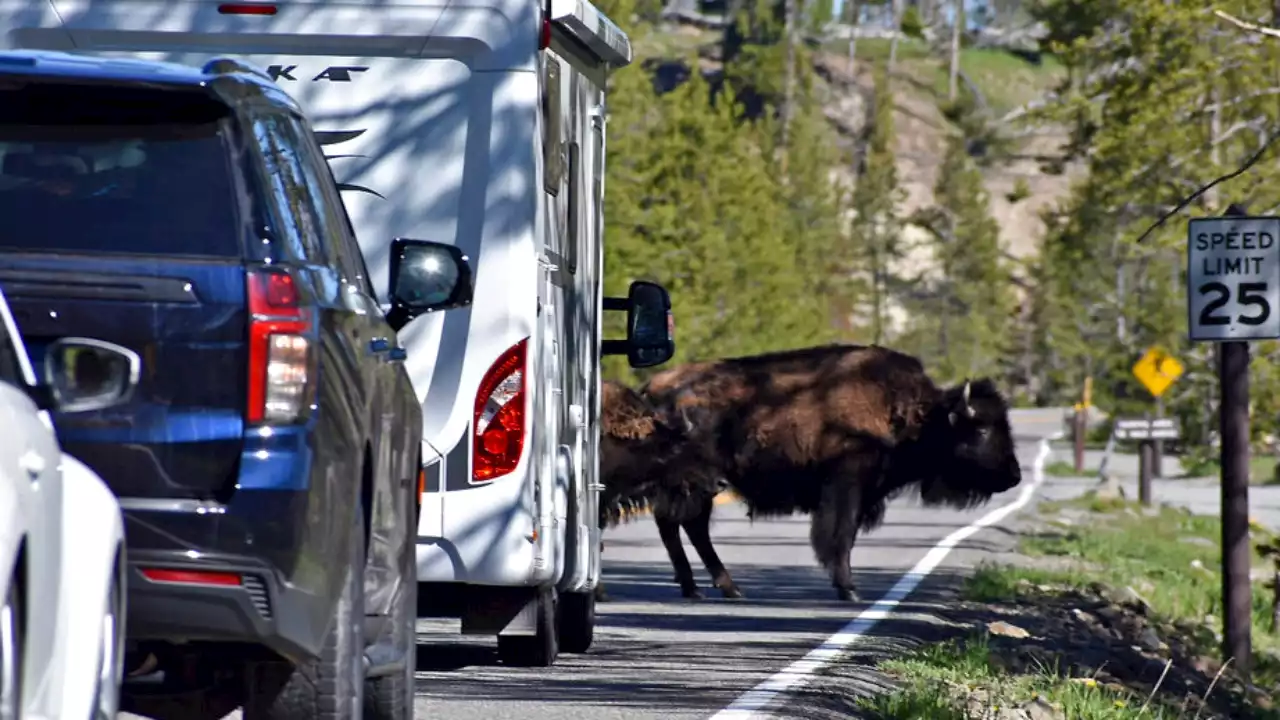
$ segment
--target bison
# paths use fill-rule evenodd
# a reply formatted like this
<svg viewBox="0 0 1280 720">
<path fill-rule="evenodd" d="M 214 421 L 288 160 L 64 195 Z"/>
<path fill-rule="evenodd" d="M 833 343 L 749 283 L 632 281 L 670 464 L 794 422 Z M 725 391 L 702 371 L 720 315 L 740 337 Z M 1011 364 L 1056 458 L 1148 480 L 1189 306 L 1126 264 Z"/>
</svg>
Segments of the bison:
<svg viewBox="0 0 1280 720">
<path fill-rule="evenodd" d="M 679 527 L 698 518 L 721 490 L 720 480 L 714 473 L 714 458 L 702 455 L 702 445 L 690 442 L 684 423 L 668 424 L 641 395 L 626 386 L 612 381 L 602 382 L 601 417 L 600 475 L 603 487 L 600 498 L 599 526 L 602 530 L 623 521 L 628 513 L 651 509 L 670 555 L 669 536 L 679 548 Z M 708 568 L 720 565 L 708 536 L 689 532 Z M 604 599 L 603 583 L 597 583 L 596 598 Z"/>
<path fill-rule="evenodd" d="M 828 571 L 839 599 L 856 600 L 849 559 L 858 534 L 880 526 L 888 501 L 914 487 L 926 506 L 976 507 L 1019 484 L 1022 476 L 1008 419 L 1008 406 L 991 379 L 978 379 L 947 388 L 936 387 L 917 358 L 882 346 L 832 345 L 677 366 L 654 375 L 639 390 L 667 427 L 682 427 L 685 439 L 699 449 L 670 454 L 661 471 L 678 477 L 721 478 L 747 503 L 750 518 L 806 513 L 811 515 L 810 543 L 820 564 Z M 727 598 L 742 595 L 714 553 L 707 530 L 712 506 L 711 494 L 696 495 L 701 507 L 680 506 L 678 518 L 654 514 L 684 596 L 701 596 L 675 528 L 683 524 L 716 585 Z M 679 487 L 682 481 L 669 479 L 660 487 Z"/>
</svg>

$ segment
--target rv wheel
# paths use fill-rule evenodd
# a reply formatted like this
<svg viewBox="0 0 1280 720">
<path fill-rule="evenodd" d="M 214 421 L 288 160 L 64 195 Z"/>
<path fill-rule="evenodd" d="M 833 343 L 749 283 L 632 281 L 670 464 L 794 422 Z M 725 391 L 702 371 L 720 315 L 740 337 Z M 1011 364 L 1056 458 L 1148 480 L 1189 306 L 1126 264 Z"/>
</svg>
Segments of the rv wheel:
<svg viewBox="0 0 1280 720">
<path fill-rule="evenodd" d="M 505 665 L 535 667 L 548 667 L 554 664 L 558 656 L 559 648 L 557 625 L 557 598 L 555 589 L 538 590 L 536 614 L 536 634 L 531 636 L 521 635 L 498 635 L 499 658 Z"/>
<path fill-rule="evenodd" d="M 591 647 L 594 637 L 596 595 L 594 591 L 566 593 L 559 600 L 559 643 L 562 650 L 571 653 L 585 653 Z"/>
</svg>

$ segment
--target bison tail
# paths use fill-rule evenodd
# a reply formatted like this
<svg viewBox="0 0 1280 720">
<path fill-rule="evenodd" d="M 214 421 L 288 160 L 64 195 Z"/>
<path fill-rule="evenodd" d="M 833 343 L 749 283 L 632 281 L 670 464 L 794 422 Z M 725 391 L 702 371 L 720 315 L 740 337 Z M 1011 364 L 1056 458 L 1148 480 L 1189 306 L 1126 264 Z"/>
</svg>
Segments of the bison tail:
<svg viewBox="0 0 1280 720">
<path fill-rule="evenodd" d="M 611 528 L 631 521 L 652 510 L 652 506 L 648 498 L 642 497 L 618 498 L 612 502 L 602 503 L 600 507 L 601 523 L 601 528 Z"/>
</svg>

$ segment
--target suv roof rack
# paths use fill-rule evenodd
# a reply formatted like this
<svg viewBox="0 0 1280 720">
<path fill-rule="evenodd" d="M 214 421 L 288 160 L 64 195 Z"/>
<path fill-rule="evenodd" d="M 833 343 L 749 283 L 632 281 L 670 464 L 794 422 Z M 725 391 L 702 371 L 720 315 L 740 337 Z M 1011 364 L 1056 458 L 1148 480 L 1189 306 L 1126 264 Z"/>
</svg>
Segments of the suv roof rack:
<svg viewBox="0 0 1280 720">
<path fill-rule="evenodd" d="M 203 73 L 211 75 L 219 75 L 237 73 L 242 73 L 251 75 L 274 84 L 275 80 L 268 73 L 254 65 L 233 57 L 220 56 L 209 60 L 202 68 Z"/>
</svg>

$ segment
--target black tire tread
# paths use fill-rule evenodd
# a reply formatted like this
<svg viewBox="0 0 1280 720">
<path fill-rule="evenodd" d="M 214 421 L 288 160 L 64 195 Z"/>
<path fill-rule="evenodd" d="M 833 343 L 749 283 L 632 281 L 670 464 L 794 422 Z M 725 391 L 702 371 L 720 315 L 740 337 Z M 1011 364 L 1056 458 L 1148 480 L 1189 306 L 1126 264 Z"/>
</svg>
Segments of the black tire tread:
<svg viewBox="0 0 1280 720">
<path fill-rule="evenodd" d="M 362 665 L 362 656 L 365 646 L 359 629 L 363 621 L 365 543 L 364 539 L 362 513 L 358 509 L 353 515 L 352 536 L 343 596 L 339 602 L 338 613 L 319 660 L 294 667 L 284 663 L 259 663 L 250 668 L 249 694 L 243 710 L 244 720 L 358 720 L 345 711 L 352 701 L 340 692 L 339 676 L 356 672 L 342 659 Z M 343 642 L 338 628 L 353 614 L 358 620 L 351 624 L 356 630 L 347 642 Z M 361 692 L 364 684 L 362 677 L 352 688 L 353 692 Z"/>
<path fill-rule="evenodd" d="M 412 523 L 401 567 L 403 587 L 388 622 L 384 624 L 379 643 L 389 637 L 396 646 L 404 648 L 406 655 L 406 668 L 400 673 L 368 679 L 365 685 L 364 720 L 412 720 L 414 711 L 414 681 L 416 669 L 416 642 L 417 596 L 416 531 L 420 510 L 420 498 L 416 497 L 416 478 L 411 484 L 415 498 L 409 505 Z M 416 463 L 415 472 L 420 463 Z"/>
<path fill-rule="evenodd" d="M 558 627 L 560 651 L 575 654 L 587 653 L 593 643 L 596 618 L 595 607 L 596 596 L 594 591 L 565 593 L 559 597 L 559 612 Z"/>
<path fill-rule="evenodd" d="M 532 636 L 498 636 L 498 649 L 500 660 L 507 665 L 519 667 L 549 667 L 554 665 L 559 653 L 559 640 L 557 626 L 557 604 L 555 590 L 539 591 L 537 598 L 537 633 Z"/>
</svg>

